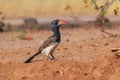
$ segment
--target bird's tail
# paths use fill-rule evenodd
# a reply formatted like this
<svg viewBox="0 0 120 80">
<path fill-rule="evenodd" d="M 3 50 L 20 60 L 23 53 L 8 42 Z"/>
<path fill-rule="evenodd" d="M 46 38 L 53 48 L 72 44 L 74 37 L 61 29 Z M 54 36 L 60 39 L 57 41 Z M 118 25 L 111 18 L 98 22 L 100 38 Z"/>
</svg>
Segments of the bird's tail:
<svg viewBox="0 0 120 80">
<path fill-rule="evenodd" d="M 36 53 L 26 60 L 24 63 L 27 63 L 31 62 L 32 59 L 41 53 L 42 52 L 38 52 Z"/>
</svg>

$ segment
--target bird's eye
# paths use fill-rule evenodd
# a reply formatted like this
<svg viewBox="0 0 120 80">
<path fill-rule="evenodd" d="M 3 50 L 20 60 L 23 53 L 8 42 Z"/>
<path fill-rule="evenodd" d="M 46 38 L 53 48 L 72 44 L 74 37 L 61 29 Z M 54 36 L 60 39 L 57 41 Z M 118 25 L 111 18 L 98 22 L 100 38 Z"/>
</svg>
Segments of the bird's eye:
<svg viewBox="0 0 120 80">
<path fill-rule="evenodd" d="M 57 18 L 56 20 L 55 20 L 50 24 L 54 25 L 58 25 L 59 21 Z"/>
</svg>

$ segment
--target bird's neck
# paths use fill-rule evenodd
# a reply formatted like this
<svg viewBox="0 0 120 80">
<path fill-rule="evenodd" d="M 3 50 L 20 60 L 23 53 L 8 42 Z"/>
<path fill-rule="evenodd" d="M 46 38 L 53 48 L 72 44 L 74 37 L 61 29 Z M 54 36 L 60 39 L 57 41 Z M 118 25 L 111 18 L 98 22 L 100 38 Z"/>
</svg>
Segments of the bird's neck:
<svg viewBox="0 0 120 80">
<path fill-rule="evenodd" d="M 59 28 L 55 29 L 54 30 L 54 35 L 57 39 L 56 42 L 60 42 L 61 38 Z"/>
</svg>

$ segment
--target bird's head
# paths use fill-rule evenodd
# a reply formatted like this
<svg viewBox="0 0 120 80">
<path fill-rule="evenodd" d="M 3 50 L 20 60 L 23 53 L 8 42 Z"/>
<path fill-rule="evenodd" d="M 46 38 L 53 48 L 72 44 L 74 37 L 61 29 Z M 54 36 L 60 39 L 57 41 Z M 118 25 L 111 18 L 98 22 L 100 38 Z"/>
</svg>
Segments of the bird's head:
<svg viewBox="0 0 120 80">
<path fill-rule="evenodd" d="M 57 29 L 62 25 L 65 24 L 67 24 L 67 21 L 65 20 L 56 19 L 51 22 L 51 26 L 52 30 Z"/>
</svg>

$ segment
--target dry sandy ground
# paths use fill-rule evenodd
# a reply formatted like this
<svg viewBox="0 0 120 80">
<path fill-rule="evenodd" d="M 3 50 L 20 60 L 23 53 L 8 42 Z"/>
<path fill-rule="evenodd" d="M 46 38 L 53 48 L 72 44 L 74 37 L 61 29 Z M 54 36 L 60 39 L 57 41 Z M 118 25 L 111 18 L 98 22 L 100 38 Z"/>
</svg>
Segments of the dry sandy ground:
<svg viewBox="0 0 120 80">
<path fill-rule="evenodd" d="M 120 47 L 120 37 L 103 37 L 103 33 L 98 30 L 94 28 L 72 28 L 70 29 L 61 29 L 61 33 L 62 41 L 61 43 L 55 51 L 54 54 L 57 59 L 57 61 L 47 61 L 45 56 L 44 55 L 40 55 L 35 58 L 31 63 L 25 64 L 23 62 L 34 53 L 36 52 L 40 45 L 52 32 L 48 30 L 42 30 L 38 32 L 33 31 L 30 36 L 33 37 L 33 40 L 21 40 L 16 37 L 17 35 L 18 37 L 18 32 L 12 32 L 0 33 L 0 80 L 120 80 L 120 58 L 116 56 L 111 52 L 111 48 L 118 47 Z M 108 32 L 116 33 L 120 34 L 120 28 L 116 29 L 112 29 L 114 30 L 107 29 Z"/>
</svg>

